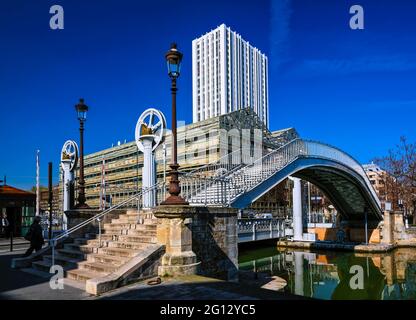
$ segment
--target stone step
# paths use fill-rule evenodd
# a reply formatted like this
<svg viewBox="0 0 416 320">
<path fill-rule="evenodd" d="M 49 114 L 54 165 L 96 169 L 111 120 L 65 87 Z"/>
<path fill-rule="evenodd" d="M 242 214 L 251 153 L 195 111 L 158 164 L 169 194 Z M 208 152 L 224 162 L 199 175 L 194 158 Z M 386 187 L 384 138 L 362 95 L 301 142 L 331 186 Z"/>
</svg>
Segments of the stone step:
<svg viewBox="0 0 416 320">
<path fill-rule="evenodd" d="M 120 217 L 117 219 L 112 219 L 111 221 L 112 225 L 114 222 L 115 224 L 120 223 L 131 223 L 135 224 L 139 222 L 141 223 L 139 224 L 149 224 L 156 223 L 157 221 L 156 219 L 148 218 L 144 218 L 129 216 L 125 216 L 127 217 Z"/>
<path fill-rule="evenodd" d="M 138 215 L 142 212 L 140 211 L 138 211 L 134 209 L 128 209 L 125 215 Z"/>
<path fill-rule="evenodd" d="M 157 241 L 157 237 L 155 236 L 148 236 L 130 235 L 121 235 L 119 238 L 119 242 L 129 242 L 148 243 L 156 243 Z"/>
<path fill-rule="evenodd" d="M 99 245 L 99 240 L 97 239 L 92 239 L 78 238 L 76 239 L 75 239 L 73 244 L 76 245 L 86 245 L 96 247 L 100 246 Z M 108 244 L 111 240 L 101 240 L 101 246 L 107 246 Z"/>
<path fill-rule="evenodd" d="M 50 269 L 52 265 L 52 261 L 50 260 L 42 260 L 38 261 L 32 262 L 32 268 L 38 271 L 44 272 L 49 274 L 52 275 L 50 272 Z M 77 266 L 75 265 L 60 265 L 64 268 L 63 269 L 65 272 L 77 268 Z M 55 261 L 55 265 L 57 264 Z"/>
<path fill-rule="evenodd" d="M 96 252 L 98 247 L 98 243 L 97 242 L 97 246 L 94 246 L 89 244 L 85 245 L 77 244 L 66 244 L 64 245 L 64 249 L 67 249 L 73 251 L 78 251 L 85 254 L 92 253 Z"/>
<path fill-rule="evenodd" d="M 125 216 L 127 217 L 122 216 L 124 217 L 121 217 L 114 219 L 111 220 L 111 224 L 115 224 L 126 223 L 124 224 L 133 223 L 137 223 L 138 219 L 138 217 L 128 216 L 130 217 Z"/>
<path fill-rule="evenodd" d="M 79 281 L 85 283 L 87 280 L 95 278 L 102 277 L 107 275 L 107 273 L 95 272 L 91 270 L 85 269 L 76 269 L 74 270 L 70 270 L 66 272 L 66 277 L 73 280 Z"/>
<path fill-rule="evenodd" d="M 113 232 L 118 234 L 121 231 L 132 230 L 156 230 L 157 228 L 157 224 L 132 224 L 118 223 L 116 224 L 110 224 L 106 225 L 103 229 L 104 230 L 103 232 L 107 234 L 107 233 L 111 233 Z M 125 232 L 121 232 L 122 234 L 124 233 L 125 235 Z"/>
<path fill-rule="evenodd" d="M 79 262 L 83 261 L 83 259 L 76 258 L 72 258 L 67 256 L 61 255 L 57 254 L 59 255 L 55 255 L 55 264 L 65 267 L 77 268 Z M 48 255 L 43 257 L 43 261 L 47 262 L 51 264 L 52 264 L 52 255 Z"/>
<path fill-rule="evenodd" d="M 91 254 L 93 255 L 88 255 L 88 257 L 87 261 L 108 264 L 118 266 L 120 266 L 130 260 L 130 258 L 126 257 L 111 256 L 103 254 Z"/>
<path fill-rule="evenodd" d="M 120 241 L 117 241 L 109 243 L 108 247 L 111 248 L 121 248 L 137 250 L 137 251 L 140 250 L 144 249 L 148 244 L 147 243 L 135 242 L 130 242 L 124 241 L 122 242 Z"/>
<path fill-rule="evenodd" d="M 117 240 L 117 236 L 120 234 L 109 233 L 105 233 L 107 234 L 101 234 L 101 240 L 108 241 Z M 89 240 L 98 240 L 99 236 L 98 234 L 91 234 L 90 232 L 88 239 Z"/>
<path fill-rule="evenodd" d="M 113 230 L 128 229 L 135 228 L 136 226 L 136 224 L 132 223 L 120 223 L 116 222 L 118 223 L 108 223 L 104 224 L 103 229 L 104 230 Z"/>
<path fill-rule="evenodd" d="M 127 230 L 127 235 L 141 236 L 145 236 L 156 237 L 157 232 L 156 229 L 152 230 L 145 230 L 129 229 L 131 230 Z"/>
<path fill-rule="evenodd" d="M 40 261 L 36 261 L 32 262 L 32 267 L 36 270 L 43 272 L 49 273 L 50 269 L 52 265 L 52 263 L 47 261 L 41 260 Z"/>
<path fill-rule="evenodd" d="M 139 252 L 139 250 L 123 248 L 118 248 L 108 247 L 106 248 L 100 248 L 98 251 L 99 254 L 103 254 L 112 256 L 125 257 L 132 257 L 136 256 Z"/>
<path fill-rule="evenodd" d="M 83 262 L 79 263 L 79 269 L 82 270 L 84 269 L 89 270 L 94 272 L 103 273 L 107 274 L 115 272 L 119 267 L 108 263 L 104 263 L 85 261 L 87 262 Z"/>
<path fill-rule="evenodd" d="M 96 235 L 96 233 L 86 233 L 84 237 L 87 239 L 95 239 Z"/>
<path fill-rule="evenodd" d="M 73 243 L 76 244 L 88 244 L 88 240 L 89 242 L 90 240 L 86 238 L 75 238 Z"/>
<path fill-rule="evenodd" d="M 146 218 L 153 218 L 153 216 L 152 212 L 148 211 L 142 211 L 142 209 L 139 213 L 137 210 L 128 210 L 126 214 L 120 215 L 120 217 L 123 216 L 130 216 Z"/>
<path fill-rule="evenodd" d="M 126 229 L 127 230 L 129 229 L 119 228 L 114 228 L 108 229 L 110 228 L 104 228 L 106 229 L 102 229 L 102 235 L 117 235 L 124 234 Z M 110 239 L 110 237 L 106 238 L 111 241 L 113 237 Z M 97 237 L 98 239 L 98 234 Z"/>
<path fill-rule="evenodd" d="M 70 258 L 82 259 L 86 259 L 87 254 L 78 250 L 62 249 L 58 249 L 57 252 L 60 255 L 66 256 Z"/>
<path fill-rule="evenodd" d="M 136 227 L 131 229 L 135 230 L 155 230 L 156 232 L 157 228 L 157 224 L 151 223 L 153 224 L 138 224 L 135 226 Z"/>
</svg>

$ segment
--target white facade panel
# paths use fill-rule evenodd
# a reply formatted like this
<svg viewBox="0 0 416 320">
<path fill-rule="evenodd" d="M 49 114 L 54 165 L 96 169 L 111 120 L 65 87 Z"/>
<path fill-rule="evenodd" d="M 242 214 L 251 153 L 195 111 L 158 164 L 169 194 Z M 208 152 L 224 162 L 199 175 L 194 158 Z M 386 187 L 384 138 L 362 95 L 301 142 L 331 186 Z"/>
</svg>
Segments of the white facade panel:
<svg viewBox="0 0 416 320">
<path fill-rule="evenodd" d="M 193 99 L 193 122 L 200 121 L 247 107 L 253 109 L 268 127 L 269 121 L 268 76 L 268 62 L 267 57 L 254 47 L 244 40 L 234 31 L 222 24 L 214 30 L 192 41 Z"/>
</svg>

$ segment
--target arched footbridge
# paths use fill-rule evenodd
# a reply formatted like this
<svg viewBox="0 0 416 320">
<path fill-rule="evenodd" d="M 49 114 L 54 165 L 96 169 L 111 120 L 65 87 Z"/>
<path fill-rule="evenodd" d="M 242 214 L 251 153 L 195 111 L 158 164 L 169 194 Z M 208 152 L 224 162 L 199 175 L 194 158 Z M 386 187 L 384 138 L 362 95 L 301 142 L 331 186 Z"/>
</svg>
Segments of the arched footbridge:
<svg viewBox="0 0 416 320">
<path fill-rule="evenodd" d="M 351 156 L 339 149 L 319 142 L 296 139 L 279 148 L 271 151 L 262 157 L 247 165 L 236 164 L 231 166 L 227 161 L 223 163 L 218 162 L 217 175 L 188 174 L 181 179 L 182 194 L 191 205 L 216 206 L 226 206 L 236 208 L 244 208 L 248 206 L 288 177 L 296 177 L 311 182 L 323 191 L 345 220 L 363 220 L 366 211 L 370 220 L 381 220 L 383 216 L 378 198 L 362 166 Z"/>
</svg>

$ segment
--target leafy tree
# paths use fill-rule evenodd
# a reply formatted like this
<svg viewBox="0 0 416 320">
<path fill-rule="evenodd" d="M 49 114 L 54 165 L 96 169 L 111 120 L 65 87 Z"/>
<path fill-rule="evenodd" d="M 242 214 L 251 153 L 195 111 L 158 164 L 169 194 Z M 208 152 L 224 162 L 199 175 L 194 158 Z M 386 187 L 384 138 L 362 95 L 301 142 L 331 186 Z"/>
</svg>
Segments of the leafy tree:
<svg viewBox="0 0 416 320">
<path fill-rule="evenodd" d="M 393 204 L 393 208 L 396 209 L 400 208 L 399 201 L 402 201 L 403 208 L 407 215 L 413 215 L 413 223 L 416 223 L 416 143 L 409 143 L 405 137 L 400 137 L 400 143 L 396 145 L 394 149 L 390 149 L 387 155 L 381 158 L 377 158 L 373 161 L 378 164 L 382 169 L 386 171 L 385 180 L 387 197 Z"/>
</svg>

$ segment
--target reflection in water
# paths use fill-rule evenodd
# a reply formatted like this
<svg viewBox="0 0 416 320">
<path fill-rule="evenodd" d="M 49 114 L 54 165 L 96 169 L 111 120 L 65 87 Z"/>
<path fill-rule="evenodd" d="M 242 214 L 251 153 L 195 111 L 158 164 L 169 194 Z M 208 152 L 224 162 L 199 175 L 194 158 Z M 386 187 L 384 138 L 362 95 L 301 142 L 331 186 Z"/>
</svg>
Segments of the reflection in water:
<svg viewBox="0 0 416 320">
<path fill-rule="evenodd" d="M 264 248 L 260 250 L 245 251 L 240 254 L 240 269 L 249 271 L 262 272 L 283 277 L 287 282 L 286 291 L 299 295 L 323 299 L 360 299 L 379 300 L 416 299 L 416 249 L 398 249 L 389 253 L 379 254 L 358 254 L 342 252 L 319 252 L 315 253 L 289 249 Z"/>
</svg>

